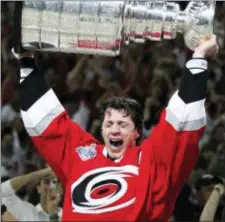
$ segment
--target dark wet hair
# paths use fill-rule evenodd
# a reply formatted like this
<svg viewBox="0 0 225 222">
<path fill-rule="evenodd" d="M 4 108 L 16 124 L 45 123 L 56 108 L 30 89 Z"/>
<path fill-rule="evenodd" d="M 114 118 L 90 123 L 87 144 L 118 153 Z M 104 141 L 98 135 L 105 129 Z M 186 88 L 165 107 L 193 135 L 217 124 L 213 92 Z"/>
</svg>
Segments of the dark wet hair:
<svg viewBox="0 0 225 222">
<path fill-rule="evenodd" d="M 135 100 L 131 98 L 125 97 L 112 97 L 104 102 L 101 106 L 100 108 L 101 118 L 101 124 L 103 123 L 105 112 L 108 108 L 112 108 L 117 110 L 121 110 L 125 112 L 127 116 L 131 116 L 131 118 L 134 123 L 135 127 L 140 135 L 140 137 L 136 140 L 137 144 L 140 144 L 142 138 L 143 126 L 143 110 L 140 104 Z"/>
</svg>

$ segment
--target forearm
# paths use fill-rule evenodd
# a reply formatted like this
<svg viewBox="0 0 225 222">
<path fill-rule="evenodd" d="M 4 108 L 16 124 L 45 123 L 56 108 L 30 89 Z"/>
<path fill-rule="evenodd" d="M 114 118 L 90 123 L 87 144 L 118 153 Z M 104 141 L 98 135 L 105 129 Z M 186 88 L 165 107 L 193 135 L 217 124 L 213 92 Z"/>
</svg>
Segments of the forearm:
<svg viewBox="0 0 225 222">
<path fill-rule="evenodd" d="M 215 187 L 212 193 L 203 210 L 200 217 L 200 221 L 214 221 L 214 219 L 217 209 L 218 206 L 220 201 L 220 198 L 222 194 L 221 190 L 220 190 L 216 188 Z"/>
<path fill-rule="evenodd" d="M 35 64 L 34 58 L 23 58 L 19 60 L 21 64 L 20 77 L 20 97 L 21 97 L 20 101 L 21 115 L 26 129 L 28 133 L 31 137 L 38 136 L 44 132 L 47 127 L 52 121 L 54 118 L 65 111 L 64 107 L 61 104 L 59 100 L 54 92 L 51 88 L 47 86 L 45 79 L 44 74 L 41 69 L 38 69 Z"/>
<path fill-rule="evenodd" d="M 21 102 L 21 108 L 23 111 L 27 111 L 37 100 L 49 90 L 45 81 L 44 74 L 40 72 L 36 66 L 35 67 L 35 62 L 33 58 L 22 58 L 21 60 L 20 58 L 21 67 L 20 78 L 20 82 Z"/>
<path fill-rule="evenodd" d="M 44 76 L 41 70 L 37 69 L 34 64 L 34 60 L 30 58 L 23 58 L 21 61 L 21 77 L 25 76 L 23 72 L 27 71 L 26 76 L 21 82 L 20 86 L 21 94 L 21 115 L 27 132 L 31 138 L 35 148 L 37 149 L 39 153 L 50 166 L 57 175 L 58 178 L 65 184 L 68 178 L 67 177 L 70 171 L 71 167 L 74 163 L 70 161 L 72 157 L 73 149 L 76 145 L 78 145 L 82 138 L 86 136 L 94 140 L 91 136 L 80 128 L 79 125 L 74 123 L 69 117 L 66 111 L 60 102 L 53 90 L 46 85 Z"/>
<path fill-rule="evenodd" d="M 187 62 L 186 66 L 184 71 L 185 71 L 181 79 L 181 82 L 178 94 L 180 97 L 186 104 L 198 101 L 205 99 L 207 86 L 208 73 L 207 68 L 207 62 L 206 60 L 202 58 L 198 59 L 197 58 L 193 58 L 193 59 Z"/>
<path fill-rule="evenodd" d="M 218 52 L 219 48 L 216 40 L 216 36 L 214 35 L 210 35 L 212 36 L 207 36 L 200 39 L 198 46 L 196 47 L 192 57 L 194 58 L 186 64 L 186 71 L 182 78 L 179 93 L 180 98 L 187 104 L 187 103 L 191 103 L 202 100 L 204 99 L 206 95 L 207 83 L 208 76 L 207 67 L 207 62 L 205 59 L 206 57 L 215 56 Z"/>
<path fill-rule="evenodd" d="M 14 216 L 7 211 L 1 216 L 1 221 L 5 222 L 6 221 L 18 221 Z"/>
<path fill-rule="evenodd" d="M 95 62 L 91 61 L 90 60 L 89 65 L 90 68 L 99 79 L 99 81 L 98 82 L 101 87 L 106 88 L 107 88 L 108 83 L 110 79 L 110 77 L 108 77 L 105 73 L 103 69 L 95 64 L 93 63 Z"/>
<path fill-rule="evenodd" d="M 67 77 L 67 84 L 71 92 L 75 90 L 75 86 L 77 85 L 76 83 L 78 79 L 78 76 L 82 75 L 83 71 L 84 68 L 87 61 L 87 55 L 86 55 L 82 57 L 75 66 L 69 73 Z"/>
<path fill-rule="evenodd" d="M 45 169 L 33 172 L 26 175 L 16 177 L 10 180 L 10 183 L 13 189 L 13 190 L 17 191 L 21 189 L 23 187 L 31 182 L 38 180 L 39 180 L 43 177 L 49 174 L 50 172 L 49 168 L 48 168 L 46 169 Z"/>
</svg>

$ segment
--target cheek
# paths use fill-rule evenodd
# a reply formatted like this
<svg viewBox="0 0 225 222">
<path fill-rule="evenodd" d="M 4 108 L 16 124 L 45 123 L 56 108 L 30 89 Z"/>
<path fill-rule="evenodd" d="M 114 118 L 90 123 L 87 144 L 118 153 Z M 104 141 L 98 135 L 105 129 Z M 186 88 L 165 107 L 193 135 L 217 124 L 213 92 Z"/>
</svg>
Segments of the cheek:
<svg viewBox="0 0 225 222">
<path fill-rule="evenodd" d="M 129 141 L 134 139 L 135 135 L 132 133 L 129 132 L 131 131 L 123 131 L 122 133 L 124 140 Z"/>
<path fill-rule="evenodd" d="M 106 138 L 108 134 L 108 130 L 103 128 L 101 130 L 102 137 L 105 138 Z"/>
</svg>

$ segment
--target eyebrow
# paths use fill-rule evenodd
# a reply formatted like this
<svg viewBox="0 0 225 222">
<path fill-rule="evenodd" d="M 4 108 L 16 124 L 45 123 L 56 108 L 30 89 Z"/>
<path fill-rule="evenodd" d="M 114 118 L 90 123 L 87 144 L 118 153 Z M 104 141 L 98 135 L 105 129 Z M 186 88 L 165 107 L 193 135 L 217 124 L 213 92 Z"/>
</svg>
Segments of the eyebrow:
<svg viewBox="0 0 225 222">
<path fill-rule="evenodd" d="M 128 124 L 130 123 L 126 121 L 114 121 L 117 122 L 119 123 L 117 124 Z M 115 122 L 111 120 L 107 120 L 106 123 L 110 123 L 111 125 L 111 123 Z"/>
</svg>

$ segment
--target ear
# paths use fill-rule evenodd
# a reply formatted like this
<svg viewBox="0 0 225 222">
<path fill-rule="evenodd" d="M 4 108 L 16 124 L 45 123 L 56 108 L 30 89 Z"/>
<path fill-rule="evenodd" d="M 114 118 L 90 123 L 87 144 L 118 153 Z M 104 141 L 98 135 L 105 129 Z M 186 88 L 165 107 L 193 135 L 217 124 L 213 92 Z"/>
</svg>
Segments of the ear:
<svg viewBox="0 0 225 222">
<path fill-rule="evenodd" d="M 139 138 L 140 137 L 140 133 L 136 130 L 134 136 L 134 138 L 135 140 Z"/>
</svg>

